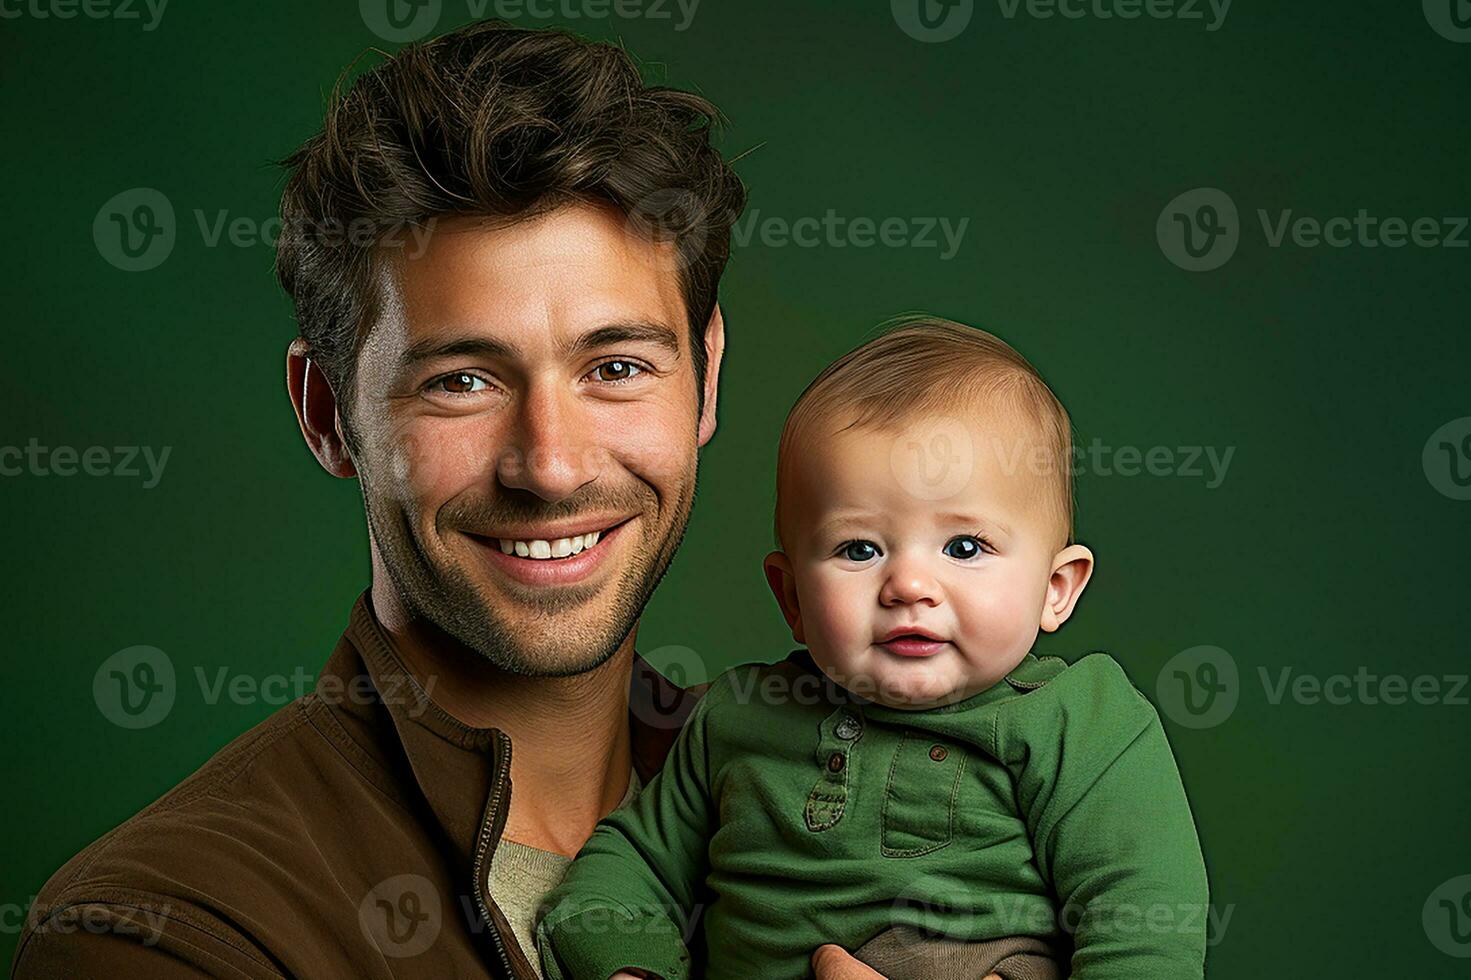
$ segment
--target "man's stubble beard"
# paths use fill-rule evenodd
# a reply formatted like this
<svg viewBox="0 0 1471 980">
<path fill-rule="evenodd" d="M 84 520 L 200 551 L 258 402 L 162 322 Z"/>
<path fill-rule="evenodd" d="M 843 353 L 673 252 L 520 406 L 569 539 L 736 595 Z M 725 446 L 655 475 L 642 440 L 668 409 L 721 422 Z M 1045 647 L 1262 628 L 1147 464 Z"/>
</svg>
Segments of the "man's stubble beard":
<svg viewBox="0 0 1471 980">
<path fill-rule="evenodd" d="M 636 548 L 620 576 L 607 586 L 511 587 L 516 603 L 534 612 L 526 623 L 518 627 L 497 616 L 491 603 L 474 584 L 476 579 L 451 559 L 433 557 L 401 508 L 374 508 L 367 475 L 360 470 L 359 476 L 370 532 L 399 599 L 410 613 L 429 622 L 500 669 L 529 677 L 568 677 L 595 669 L 617 652 L 635 626 L 682 543 L 695 497 L 696 472 L 681 486 L 672 521 L 652 548 Z M 558 616 L 589 602 L 605 589 L 613 589 L 612 604 L 600 622 L 583 623 L 576 627 L 556 622 Z M 653 519 L 659 511 L 644 509 L 638 515 L 641 525 Z M 536 635 L 556 638 L 539 646 L 527 641 Z"/>
</svg>

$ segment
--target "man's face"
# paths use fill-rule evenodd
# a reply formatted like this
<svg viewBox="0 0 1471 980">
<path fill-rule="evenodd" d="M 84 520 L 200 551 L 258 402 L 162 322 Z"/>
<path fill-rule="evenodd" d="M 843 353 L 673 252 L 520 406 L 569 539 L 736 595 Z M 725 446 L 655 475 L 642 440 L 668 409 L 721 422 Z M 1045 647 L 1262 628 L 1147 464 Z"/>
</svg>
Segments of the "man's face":
<svg viewBox="0 0 1471 980">
<path fill-rule="evenodd" d="M 698 448 L 713 431 L 713 403 L 702 426 L 686 315 L 673 248 L 631 235 L 616 210 L 571 205 L 534 220 L 507 225 L 463 218 L 440 223 L 422 255 L 400 258 L 386 276 L 383 311 L 361 351 L 352 414 L 359 449 L 354 453 L 376 551 L 407 606 L 505 670 L 534 675 L 570 675 L 591 669 L 612 655 L 629 634 L 681 541 L 694 494 Z M 719 366 L 717 348 L 708 369 L 712 383 Z"/>
</svg>

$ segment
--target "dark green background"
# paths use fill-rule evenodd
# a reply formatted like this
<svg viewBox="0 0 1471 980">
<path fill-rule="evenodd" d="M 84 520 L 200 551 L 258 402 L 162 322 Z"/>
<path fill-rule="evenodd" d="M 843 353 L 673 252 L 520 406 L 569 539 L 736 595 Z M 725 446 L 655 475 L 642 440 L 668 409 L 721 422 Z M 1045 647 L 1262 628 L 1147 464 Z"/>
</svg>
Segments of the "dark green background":
<svg viewBox="0 0 1471 980">
<path fill-rule="evenodd" d="M 1465 554 L 1471 507 L 1434 490 L 1420 453 L 1435 428 L 1471 412 L 1468 249 L 1268 247 L 1255 211 L 1412 217 L 1471 214 L 1466 101 L 1471 48 L 1436 35 L 1415 0 L 1350 4 L 1237 0 L 1219 32 L 1196 21 L 1005 18 L 990 0 L 955 41 L 920 44 L 898 28 L 886 0 L 703 0 L 688 31 L 656 19 L 559 20 L 590 35 L 619 38 L 657 74 L 713 97 L 732 120 L 724 146 L 734 156 L 761 218 L 946 216 L 971 222 L 953 260 L 925 248 L 737 247 L 722 287 L 730 338 L 719 433 L 704 455 L 700 496 L 683 551 L 645 618 L 640 644 L 658 664 L 710 673 L 741 660 L 780 657 L 789 643 L 758 566 L 768 545 L 774 444 L 787 406 L 813 373 L 894 312 L 924 308 L 999 331 L 1036 362 L 1070 409 L 1084 444 L 1237 447 L 1226 480 L 1086 475 L 1080 482 L 1080 537 L 1099 553 L 1099 570 L 1072 623 L 1041 647 L 1065 655 L 1109 649 L 1150 696 L 1163 663 L 1200 643 L 1226 648 L 1242 670 L 1240 705 L 1228 722 L 1203 732 L 1168 725 L 1195 809 L 1217 906 L 1233 917 L 1208 961 L 1214 976 L 1463 976 L 1467 965 L 1430 945 L 1420 913 L 1433 888 L 1471 870 L 1470 706 L 1270 704 L 1257 668 L 1315 673 L 1465 674 L 1470 623 Z M 327 478 L 303 447 L 283 391 L 282 353 L 295 328 L 265 245 L 204 247 L 193 210 L 264 220 L 276 211 L 281 176 L 271 163 L 316 129 L 331 81 L 374 38 L 353 3 L 173 1 L 154 32 L 131 20 L 0 19 L 0 107 L 5 127 L 3 444 L 173 446 L 160 486 L 119 478 L 0 478 L 6 540 L 3 735 L 9 761 L 0 874 L 0 960 L 9 961 L 19 915 L 46 877 L 76 850 L 164 791 L 275 705 L 203 702 L 193 668 L 263 676 L 320 666 L 369 574 L 357 486 Z M 179 701 L 163 724 L 124 732 L 98 713 L 90 682 L 103 658 L 135 643 L 163 648 L 180 671 Z M 1241 247 L 1223 268 L 1193 275 L 1169 263 L 1154 240 L 1165 202 L 1199 185 L 1227 190 L 1242 212 Z M 178 212 L 178 245 L 158 269 L 126 274 L 101 259 L 90 228 L 103 201 L 137 185 L 163 190 Z M 470 19 L 464 0 L 446 0 L 440 30 Z"/>
</svg>

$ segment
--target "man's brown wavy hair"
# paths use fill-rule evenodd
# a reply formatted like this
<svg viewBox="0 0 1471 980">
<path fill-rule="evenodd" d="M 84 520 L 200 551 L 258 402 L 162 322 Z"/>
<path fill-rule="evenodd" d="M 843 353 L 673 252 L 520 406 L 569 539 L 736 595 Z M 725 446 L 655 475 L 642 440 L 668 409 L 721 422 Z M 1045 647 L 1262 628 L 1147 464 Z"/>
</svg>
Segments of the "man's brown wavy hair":
<svg viewBox="0 0 1471 980">
<path fill-rule="evenodd" d="M 645 85 L 633 58 L 615 45 L 587 40 L 557 29 L 520 29 L 499 21 L 484 21 L 408 47 L 357 78 L 345 93 L 340 79 L 332 95 L 323 128 L 281 163 L 290 170 L 281 203 L 282 230 L 276 256 L 276 277 L 293 300 L 301 336 L 334 390 L 346 424 L 360 346 L 377 313 L 376 263 L 389 243 L 404 244 L 411 229 L 430 228 L 441 217 L 468 215 L 523 221 L 578 201 L 611 204 L 630 219 L 630 226 L 675 245 L 697 380 L 702 385 L 705 370 L 704 331 L 716 304 L 718 284 L 729 255 L 731 226 L 745 205 L 745 188 L 711 143 L 721 118 L 715 106 L 700 96 L 666 87 Z"/>
</svg>

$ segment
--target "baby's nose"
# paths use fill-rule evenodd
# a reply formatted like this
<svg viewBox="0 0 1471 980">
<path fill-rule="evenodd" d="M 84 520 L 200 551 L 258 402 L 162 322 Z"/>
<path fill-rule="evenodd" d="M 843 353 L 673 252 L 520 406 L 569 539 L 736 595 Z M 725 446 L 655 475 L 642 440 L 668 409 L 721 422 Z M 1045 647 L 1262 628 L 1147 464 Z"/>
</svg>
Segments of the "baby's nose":
<svg viewBox="0 0 1471 980">
<path fill-rule="evenodd" d="M 935 578 L 921 562 L 913 561 L 902 562 L 896 561 L 890 563 L 889 572 L 880 594 L 880 603 L 886 606 L 923 604 L 938 605 L 940 595 Z"/>
</svg>

